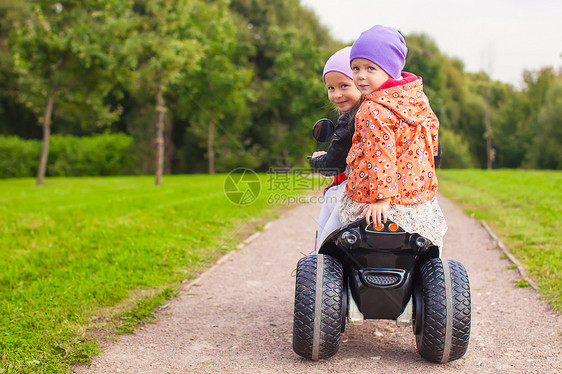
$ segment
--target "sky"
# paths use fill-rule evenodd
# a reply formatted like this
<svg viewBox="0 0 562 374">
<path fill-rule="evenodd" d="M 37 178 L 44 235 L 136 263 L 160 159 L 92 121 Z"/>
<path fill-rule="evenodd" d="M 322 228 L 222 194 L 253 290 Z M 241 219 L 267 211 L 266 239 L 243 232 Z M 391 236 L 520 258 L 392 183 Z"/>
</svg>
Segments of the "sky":
<svg viewBox="0 0 562 374">
<path fill-rule="evenodd" d="M 321 23 L 328 28 L 334 39 L 351 43 L 364 31 L 377 24 L 395 27 L 403 34 L 422 33 L 427 35 L 435 42 L 442 53 L 450 57 L 456 57 L 465 63 L 465 70 L 470 72 L 485 71 L 495 80 L 511 84 L 518 88 L 522 86 L 522 75 L 524 70 L 535 71 L 549 66 L 558 71 L 562 68 L 562 0 L 425 0 L 383 0 L 301 0 L 301 4 L 313 10 L 317 15 Z"/>
</svg>

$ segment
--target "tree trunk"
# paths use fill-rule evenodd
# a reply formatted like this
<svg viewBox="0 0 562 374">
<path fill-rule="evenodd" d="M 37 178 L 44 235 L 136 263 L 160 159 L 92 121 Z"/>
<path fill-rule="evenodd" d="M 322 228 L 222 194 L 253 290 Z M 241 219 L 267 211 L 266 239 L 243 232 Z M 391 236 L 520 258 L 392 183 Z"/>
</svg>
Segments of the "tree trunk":
<svg viewBox="0 0 562 374">
<path fill-rule="evenodd" d="M 57 89 L 53 88 L 50 92 L 44 116 L 42 125 L 43 129 L 43 140 L 39 166 L 38 171 L 36 184 L 39 186 L 43 185 L 45 176 L 49 150 L 50 134 L 51 120 L 53 107 Z"/>
<path fill-rule="evenodd" d="M 162 177 L 164 165 L 164 123 L 165 105 L 163 96 L 162 87 L 161 83 L 158 83 L 156 98 L 157 104 L 156 142 L 157 149 L 156 152 L 156 178 L 155 185 L 159 186 L 162 182 Z"/>
<path fill-rule="evenodd" d="M 209 112 L 210 117 L 209 121 L 208 134 L 207 148 L 208 160 L 208 170 L 209 174 L 215 174 L 214 155 L 214 133 L 215 121 L 212 109 L 210 109 Z M 213 87 L 211 82 L 209 82 L 208 88 L 208 92 L 211 96 L 213 92 Z"/>
<path fill-rule="evenodd" d="M 494 158 L 494 151 L 492 147 L 492 140 L 491 117 L 491 106 L 490 102 L 491 98 L 490 87 L 490 82 L 488 85 L 486 92 L 486 106 L 485 115 L 486 137 L 486 147 L 487 169 L 492 171 L 492 165 Z"/>
<path fill-rule="evenodd" d="M 214 159 L 214 125 L 215 127 L 214 121 L 214 117 L 212 113 L 210 113 L 210 116 L 208 132 L 208 142 L 207 146 L 208 150 L 208 166 L 209 174 L 215 174 Z"/>
</svg>

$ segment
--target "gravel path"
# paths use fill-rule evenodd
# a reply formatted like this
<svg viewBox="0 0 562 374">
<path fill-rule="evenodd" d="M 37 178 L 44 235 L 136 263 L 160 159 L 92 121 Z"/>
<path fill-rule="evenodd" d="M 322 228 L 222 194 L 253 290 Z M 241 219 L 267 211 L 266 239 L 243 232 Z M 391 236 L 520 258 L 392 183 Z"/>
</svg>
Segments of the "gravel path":
<svg viewBox="0 0 562 374">
<path fill-rule="evenodd" d="M 470 277 L 472 297 L 472 327 L 470 344 L 467 354 L 459 360 L 443 365 L 426 362 L 417 353 L 411 328 L 397 327 L 393 321 L 367 321 L 361 326 L 347 326 L 339 352 L 332 359 L 316 362 L 305 361 L 293 353 L 291 343 L 294 284 L 294 269 L 299 258 L 313 251 L 319 205 L 300 205 L 284 213 L 281 218 L 268 224 L 263 232 L 241 249 L 228 255 L 194 282 L 185 285 L 181 295 L 160 310 L 158 323 L 144 325 L 132 335 L 120 336 L 118 342 L 103 342 L 104 353 L 92 360 L 90 368 L 84 365 L 74 367 L 75 373 L 361 373 L 562 373 L 562 319 L 530 288 L 518 288 L 513 284 L 521 278 L 518 270 L 508 270 L 509 261 L 501 258 L 503 254 L 479 223 L 465 214 L 448 200 L 440 196 L 440 202 L 449 226 L 442 255 L 464 263 Z"/>
</svg>

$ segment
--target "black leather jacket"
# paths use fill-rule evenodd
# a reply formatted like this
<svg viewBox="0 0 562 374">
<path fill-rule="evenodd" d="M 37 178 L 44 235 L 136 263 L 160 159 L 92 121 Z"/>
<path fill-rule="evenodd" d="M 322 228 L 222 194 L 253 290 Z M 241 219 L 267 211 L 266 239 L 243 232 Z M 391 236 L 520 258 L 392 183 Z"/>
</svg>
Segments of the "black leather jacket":
<svg viewBox="0 0 562 374">
<path fill-rule="evenodd" d="M 338 119 L 336 128 L 334 132 L 334 136 L 328 148 L 327 153 L 310 159 L 310 164 L 313 169 L 319 171 L 322 175 L 329 176 L 337 175 L 345 171 L 347 165 L 346 163 L 346 159 L 352 144 L 352 139 L 355 127 L 354 125 L 355 111 L 342 114 Z"/>
</svg>

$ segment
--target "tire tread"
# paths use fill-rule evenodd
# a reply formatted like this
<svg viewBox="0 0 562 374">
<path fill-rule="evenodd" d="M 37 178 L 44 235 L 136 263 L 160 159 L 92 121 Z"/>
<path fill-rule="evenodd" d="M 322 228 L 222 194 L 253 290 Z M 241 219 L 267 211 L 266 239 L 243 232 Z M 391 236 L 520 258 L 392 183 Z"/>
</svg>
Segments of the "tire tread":
<svg viewBox="0 0 562 374">
<path fill-rule="evenodd" d="M 457 261 L 437 258 L 427 261 L 421 266 L 419 279 L 422 284 L 423 312 L 423 323 L 421 333 L 415 337 L 419 354 L 431 362 L 442 362 L 445 345 L 447 310 L 446 290 L 444 272 L 442 261 L 448 261 L 451 281 L 453 324 L 449 356 L 446 361 L 452 361 L 460 358 L 466 353 L 469 341 L 471 320 L 471 305 L 469 281 L 467 273 L 463 265 Z"/>
<path fill-rule="evenodd" d="M 293 332 L 293 351 L 303 357 L 312 359 L 315 314 L 316 272 L 318 259 L 324 259 L 324 268 L 322 290 L 322 301 L 320 331 L 320 339 L 318 359 L 326 359 L 337 353 L 341 340 L 342 323 L 343 279 L 343 267 L 337 259 L 324 255 L 311 255 L 300 259 L 297 265 L 295 293 L 295 298 Z"/>
</svg>

